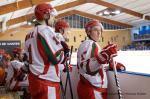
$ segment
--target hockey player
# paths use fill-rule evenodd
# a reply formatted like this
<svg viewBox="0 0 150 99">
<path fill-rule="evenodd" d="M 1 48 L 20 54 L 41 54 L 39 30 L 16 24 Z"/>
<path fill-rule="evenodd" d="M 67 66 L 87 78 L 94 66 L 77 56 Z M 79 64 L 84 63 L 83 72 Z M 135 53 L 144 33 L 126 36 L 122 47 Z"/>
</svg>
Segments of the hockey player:
<svg viewBox="0 0 150 99">
<path fill-rule="evenodd" d="M 24 63 L 20 62 L 21 58 L 21 51 L 23 51 L 19 48 L 14 48 L 13 51 L 13 59 L 11 62 L 8 55 L 7 54 L 5 55 L 4 56 L 7 62 L 5 63 L 8 63 L 4 65 L 8 65 L 6 67 L 6 76 L 5 81 L 7 89 L 10 90 L 15 91 L 20 90 L 25 87 L 28 87 L 28 82 L 27 75 L 23 73 L 22 73 L 20 69 L 24 66 Z"/>
<path fill-rule="evenodd" d="M 56 24 L 55 22 L 55 27 L 56 37 L 60 40 L 62 47 L 63 45 L 65 57 L 64 60 L 64 62 L 63 62 L 65 65 L 65 69 L 64 67 L 63 72 L 67 72 L 66 82 L 65 86 L 65 90 L 63 87 L 63 85 L 61 81 L 60 83 L 63 97 L 64 95 L 66 92 L 65 93 L 67 86 L 67 81 L 69 80 L 70 89 L 71 93 L 71 97 L 73 97 L 72 89 L 71 84 L 69 71 L 70 73 L 72 70 L 72 66 L 66 62 L 71 59 L 70 58 L 69 51 L 71 53 L 69 48 L 67 44 L 66 43 L 66 42 L 68 38 L 68 33 L 69 27 L 70 29 L 69 23 L 64 20 L 60 19 L 61 20 L 57 20 Z M 68 69 L 67 67 L 68 65 Z"/>
<path fill-rule="evenodd" d="M 63 46 L 65 55 L 66 56 L 64 60 L 65 62 L 68 57 L 69 59 L 68 55 L 70 50 L 67 44 L 66 43 L 66 42 L 68 38 L 68 33 L 69 27 L 70 29 L 69 23 L 64 20 L 60 19 L 61 20 L 57 20 L 57 22 L 55 24 L 55 30 L 57 39 L 60 41 L 62 46 Z"/>
<path fill-rule="evenodd" d="M 56 37 L 61 41 L 66 41 L 68 38 L 68 33 L 69 27 L 70 29 L 69 23 L 64 20 L 61 19 L 59 20 L 55 23 L 55 27 Z"/>
<path fill-rule="evenodd" d="M 1 73 L 0 80 L 0 84 L 3 85 L 5 84 L 5 79 L 7 75 L 6 76 L 6 71 L 8 67 L 10 64 L 11 56 L 9 54 L 5 53 L 2 54 L 1 65 L 2 63 L 1 68 L 2 72 Z"/>
<path fill-rule="evenodd" d="M 42 4 L 40 4 L 35 7 L 35 16 L 39 24 L 35 26 L 33 30 L 28 34 L 27 35 L 25 41 L 25 51 L 28 57 L 29 63 L 29 72 L 30 70 L 29 77 L 29 88 L 32 98 L 33 99 L 60 99 L 60 84 L 59 86 L 60 78 L 60 71 L 63 66 L 65 65 L 61 64 L 64 58 L 64 53 L 63 48 L 60 42 L 56 37 L 55 33 L 50 24 L 54 24 L 53 23 L 55 19 L 54 19 L 57 14 L 56 10 L 49 4 L 45 3 Z"/>
<path fill-rule="evenodd" d="M 103 28 L 102 24 L 95 20 L 91 20 L 86 24 L 85 29 L 87 35 L 89 39 L 82 42 L 78 50 L 77 57 L 77 64 L 79 69 L 80 79 L 79 84 L 78 82 L 77 90 L 79 98 L 80 99 L 107 99 L 107 80 L 105 68 L 105 64 L 108 64 L 112 57 L 115 57 L 117 54 L 117 46 L 114 44 L 110 44 L 105 47 L 102 50 L 100 47 L 97 42 L 99 41 L 100 37 L 102 37 Z"/>
</svg>

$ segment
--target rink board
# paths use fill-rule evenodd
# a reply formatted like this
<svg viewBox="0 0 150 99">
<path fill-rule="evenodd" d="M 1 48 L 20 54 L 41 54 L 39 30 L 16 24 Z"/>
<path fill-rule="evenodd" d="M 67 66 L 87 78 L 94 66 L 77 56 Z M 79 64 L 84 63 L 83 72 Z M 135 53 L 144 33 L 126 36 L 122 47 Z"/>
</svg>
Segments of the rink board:
<svg viewBox="0 0 150 99">
<path fill-rule="evenodd" d="M 119 72 L 118 75 L 121 88 L 123 93 L 123 97 L 125 97 L 122 99 L 149 99 L 150 95 L 150 75 L 146 74 L 135 73 L 131 72 Z M 108 99 L 119 99 L 118 96 L 117 92 L 116 88 L 117 89 L 114 77 L 114 73 L 112 71 L 108 71 L 110 72 L 107 72 L 108 80 Z M 74 66 L 73 69 L 72 73 L 70 73 L 71 78 L 72 86 L 73 91 L 74 99 L 78 99 L 77 90 L 76 92 L 77 84 L 79 80 L 78 72 L 77 71 L 76 66 Z M 70 91 L 69 86 L 68 84 L 67 89 L 67 94 L 66 99 L 71 99 Z M 65 86 L 66 76 L 66 74 L 63 74 L 62 78 L 63 82 L 63 86 Z"/>
</svg>

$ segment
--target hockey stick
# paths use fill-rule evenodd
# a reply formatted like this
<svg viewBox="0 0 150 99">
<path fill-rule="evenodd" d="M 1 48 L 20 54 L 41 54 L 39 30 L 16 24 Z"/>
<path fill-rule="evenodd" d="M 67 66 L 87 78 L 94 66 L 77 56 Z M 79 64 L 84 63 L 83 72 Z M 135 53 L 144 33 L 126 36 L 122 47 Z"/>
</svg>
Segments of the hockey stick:
<svg viewBox="0 0 150 99">
<path fill-rule="evenodd" d="M 66 92 L 68 81 L 69 79 L 69 83 L 71 95 L 71 99 L 75 99 L 73 97 L 73 93 L 71 83 L 70 75 L 68 65 L 67 61 L 66 63 L 67 67 L 66 65 L 67 73 L 66 81 L 65 88 L 65 94 L 66 96 Z M 70 65 L 71 62 L 71 58 L 73 47 L 72 45 L 71 47 L 70 54 L 69 58 L 70 56 L 69 63 Z"/>
<path fill-rule="evenodd" d="M 65 91 L 63 85 L 61 77 L 60 78 L 60 84 L 62 92 L 62 95 L 63 99 L 66 99 L 65 95 Z"/>
<path fill-rule="evenodd" d="M 121 88 L 120 87 L 119 80 L 116 67 L 116 63 L 113 58 L 110 60 L 110 65 L 112 61 L 113 65 L 113 69 L 115 78 L 116 85 L 117 87 L 117 91 L 118 93 L 119 99 L 123 99 L 122 94 Z M 110 44 L 110 42 L 107 43 Z"/>
<path fill-rule="evenodd" d="M 117 88 L 117 92 L 118 92 L 119 99 L 123 99 L 122 94 L 121 88 L 120 87 L 119 80 L 117 72 L 116 65 L 115 61 L 113 59 L 111 60 L 113 63 L 113 67 L 115 79 L 116 84 Z"/>
</svg>

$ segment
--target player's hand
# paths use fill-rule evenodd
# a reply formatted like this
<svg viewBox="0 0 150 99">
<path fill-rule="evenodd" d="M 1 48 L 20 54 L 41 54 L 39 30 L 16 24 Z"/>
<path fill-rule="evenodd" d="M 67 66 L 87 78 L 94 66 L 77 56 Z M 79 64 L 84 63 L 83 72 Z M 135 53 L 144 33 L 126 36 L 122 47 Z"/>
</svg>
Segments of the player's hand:
<svg viewBox="0 0 150 99">
<path fill-rule="evenodd" d="M 109 60 L 114 57 L 117 56 L 117 45 L 115 44 L 108 44 L 107 46 L 102 49 L 102 52 L 106 54 L 108 56 L 108 60 Z"/>
</svg>

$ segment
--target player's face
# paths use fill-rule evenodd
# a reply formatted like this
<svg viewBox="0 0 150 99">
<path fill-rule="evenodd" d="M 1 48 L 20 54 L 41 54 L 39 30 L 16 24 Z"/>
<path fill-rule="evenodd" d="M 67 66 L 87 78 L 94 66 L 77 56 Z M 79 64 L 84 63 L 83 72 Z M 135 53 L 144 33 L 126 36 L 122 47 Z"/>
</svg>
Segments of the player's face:
<svg viewBox="0 0 150 99">
<path fill-rule="evenodd" d="M 55 16 L 51 15 L 50 14 L 50 19 L 48 20 L 48 24 L 51 26 L 53 26 L 55 21 Z"/>
<path fill-rule="evenodd" d="M 69 33 L 67 32 L 69 32 L 69 28 L 65 28 L 64 31 L 63 36 L 66 41 L 69 37 Z"/>
<path fill-rule="evenodd" d="M 91 31 L 90 34 L 91 39 L 92 39 L 97 42 L 98 40 L 99 42 L 100 37 L 102 34 L 102 30 L 100 26 L 94 26 Z"/>
<path fill-rule="evenodd" d="M 18 58 L 21 62 L 23 58 L 23 56 L 22 51 L 19 55 L 18 53 Z"/>
</svg>

